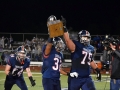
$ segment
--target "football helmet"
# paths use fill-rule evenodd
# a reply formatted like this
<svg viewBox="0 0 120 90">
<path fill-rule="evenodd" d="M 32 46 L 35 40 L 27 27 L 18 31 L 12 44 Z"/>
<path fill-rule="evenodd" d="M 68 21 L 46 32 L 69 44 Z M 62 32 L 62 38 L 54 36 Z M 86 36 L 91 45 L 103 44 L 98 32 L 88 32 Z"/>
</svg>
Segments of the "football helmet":
<svg viewBox="0 0 120 90">
<path fill-rule="evenodd" d="M 56 50 L 62 52 L 60 51 L 64 51 L 65 47 L 65 45 L 63 41 L 60 37 L 57 37 L 53 38 L 53 46 L 54 46 Z"/>
<path fill-rule="evenodd" d="M 89 32 L 87 30 L 83 30 L 79 32 L 78 35 L 78 39 L 80 42 L 85 44 L 86 45 L 90 44 L 91 37 Z"/>
<path fill-rule="evenodd" d="M 18 59 L 20 59 L 20 61 L 21 61 L 25 60 L 27 53 L 26 48 L 25 50 L 24 46 L 21 46 L 17 48 L 16 54 Z"/>
</svg>

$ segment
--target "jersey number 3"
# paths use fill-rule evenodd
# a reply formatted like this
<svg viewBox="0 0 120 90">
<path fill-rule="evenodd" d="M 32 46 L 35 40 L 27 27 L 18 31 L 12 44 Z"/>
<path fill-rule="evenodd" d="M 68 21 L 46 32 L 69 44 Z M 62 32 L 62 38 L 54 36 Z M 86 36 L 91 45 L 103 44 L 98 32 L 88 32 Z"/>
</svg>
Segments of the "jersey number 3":
<svg viewBox="0 0 120 90">
<path fill-rule="evenodd" d="M 90 61 L 91 61 L 92 53 L 89 53 L 85 51 L 82 51 L 82 53 L 84 56 L 82 62 L 81 60 L 81 64 L 85 64 L 85 60 L 88 59 Z M 90 62 L 88 62 L 88 65 L 90 65 Z"/>
<path fill-rule="evenodd" d="M 52 66 L 53 70 L 60 70 L 60 68 L 61 64 L 58 64 L 61 63 L 61 60 L 60 61 L 59 63 L 59 60 L 58 58 L 54 58 L 55 64 L 55 66 Z"/>
</svg>

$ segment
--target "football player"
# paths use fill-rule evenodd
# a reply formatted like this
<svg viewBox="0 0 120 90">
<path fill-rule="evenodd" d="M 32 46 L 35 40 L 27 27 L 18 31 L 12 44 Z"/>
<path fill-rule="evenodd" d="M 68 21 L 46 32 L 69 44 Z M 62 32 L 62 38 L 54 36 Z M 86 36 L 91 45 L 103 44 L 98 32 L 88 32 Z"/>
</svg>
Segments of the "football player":
<svg viewBox="0 0 120 90">
<path fill-rule="evenodd" d="M 62 52 L 65 48 L 65 44 L 64 43 L 60 37 L 56 37 L 54 38 L 50 38 L 48 39 L 48 43 L 45 45 L 44 46 L 42 51 L 43 55 L 43 60 L 42 73 L 43 77 L 42 75 L 42 82 L 44 90 L 61 90 L 60 77 L 60 73 L 67 75 L 68 74 L 61 69 L 61 64 L 63 59 L 63 55 Z"/>
<path fill-rule="evenodd" d="M 60 77 L 60 73 L 64 75 L 70 76 L 72 77 L 73 75 L 69 73 L 64 71 L 61 66 L 63 58 L 63 54 L 62 53 L 64 50 L 65 49 L 65 45 L 63 41 L 60 37 L 56 37 L 54 38 L 48 38 L 48 42 L 44 45 L 42 50 L 43 58 L 42 74 L 42 82 L 44 90 L 61 90 Z M 53 15 L 51 15 L 48 19 L 48 21 L 52 21 L 56 20 L 56 17 Z M 48 31 L 49 33 L 49 30 Z"/>
<path fill-rule="evenodd" d="M 25 50 L 24 46 L 20 46 L 17 50 L 16 55 L 12 54 L 10 56 L 9 60 L 8 60 L 6 65 L 5 70 L 6 77 L 4 85 L 5 90 L 11 90 L 13 85 L 15 84 L 22 90 L 28 90 L 28 89 L 25 82 L 23 75 L 23 71 L 26 70 L 27 74 L 32 86 L 35 86 L 36 85 L 35 80 L 34 81 L 30 70 L 29 64 L 30 66 L 30 62 L 29 58 L 26 58 L 26 48 Z"/>
<path fill-rule="evenodd" d="M 89 32 L 87 30 L 83 30 L 78 33 L 78 41 L 72 40 L 69 38 L 69 36 L 66 26 L 66 22 L 65 18 L 62 17 L 62 19 L 64 26 L 64 35 L 63 35 L 67 46 L 71 52 L 71 57 L 72 63 L 71 70 L 70 74 L 71 72 L 74 76 L 74 77 L 70 79 L 70 83 L 69 83 L 70 85 L 69 90 L 80 90 L 78 89 L 87 90 L 96 90 L 94 84 L 90 75 L 90 67 L 92 67 L 97 73 L 99 81 L 100 79 L 101 81 L 101 76 L 100 71 L 97 66 L 92 57 L 93 57 L 94 47 L 91 45 L 90 44 L 91 37 Z"/>
</svg>

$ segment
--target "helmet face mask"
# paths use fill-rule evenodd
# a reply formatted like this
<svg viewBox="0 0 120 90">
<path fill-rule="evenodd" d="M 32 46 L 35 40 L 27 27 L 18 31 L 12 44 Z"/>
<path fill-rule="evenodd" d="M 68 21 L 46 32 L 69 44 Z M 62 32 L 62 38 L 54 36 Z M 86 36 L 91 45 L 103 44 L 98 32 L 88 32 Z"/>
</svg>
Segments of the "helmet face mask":
<svg viewBox="0 0 120 90">
<path fill-rule="evenodd" d="M 81 39 L 82 40 L 79 42 L 84 43 L 90 42 L 90 38 L 87 36 L 82 36 Z"/>
<path fill-rule="evenodd" d="M 53 38 L 53 45 L 54 45 L 56 50 L 60 52 L 63 51 L 64 51 L 65 47 L 65 45 L 61 38 L 57 37 L 58 38 Z"/>
<path fill-rule="evenodd" d="M 80 42 L 86 45 L 90 44 L 91 38 L 90 33 L 88 31 L 84 30 L 80 31 L 78 34 L 78 38 Z"/>
<path fill-rule="evenodd" d="M 17 50 L 16 54 L 18 59 L 21 61 L 25 60 L 26 56 L 27 52 L 26 54 L 26 49 L 23 47 L 19 47 Z"/>
<path fill-rule="evenodd" d="M 27 57 L 26 56 L 25 52 L 18 52 L 17 55 L 19 58 L 19 59 L 23 60 Z"/>
</svg>

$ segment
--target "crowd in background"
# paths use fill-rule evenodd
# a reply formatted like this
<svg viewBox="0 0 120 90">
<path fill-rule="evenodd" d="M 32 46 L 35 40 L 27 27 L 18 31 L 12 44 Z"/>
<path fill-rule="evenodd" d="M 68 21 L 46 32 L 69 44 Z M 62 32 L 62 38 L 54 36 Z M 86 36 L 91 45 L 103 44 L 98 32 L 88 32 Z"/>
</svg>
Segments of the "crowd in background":
<svg viewBox="0 0 120 90">
<path fill-rule="evenodd" d="M 14 37 L 13 39 L 11 35 L 9 38 L 2 36 L 1 38 L 0 36 L 0 53 L 1 51 L 0 55 L 1 57 L 0 61 L 6 61 L 7 57 L 8 59 L 9 54 L 13 52 L 18 46 L 23 45 L 24 45 L 27 51 L 27 56 L 33 61 L 42 61 L 42 57 L 41 53 L 42 51 L 42 47 L 47 41 L 47 39 L 35 37 L 34 36 L 32 40 L 27 39 L 23 42 L 21 43 L 17 42 L 19 43 L 14 43 L 17 41 L 14 41 Z M 105 38 L 105 36 L 96 35 L 96 36 L 91 37 L 91 43 L 94 47 L 95 49 L 95 53 L 102 53 L 104 49 L 104 47 L 102 43 L 102 42 Z M 67 55 L 69 52 L 67 48 L 66 48 L 64 52 L 65 55 L 63 56 L 66 58 L 70 58 L 69 55 Z M 72 34 L 71 38 L 76 39 L 74 34 Z M 120 36 L 114 36 L 114 38 L 118 38 L 120 41 Z"/>
</svg>

